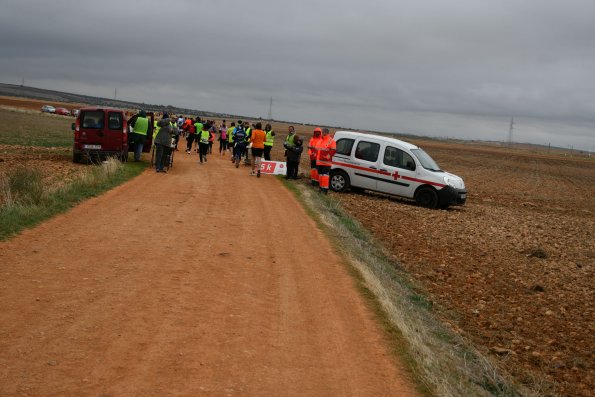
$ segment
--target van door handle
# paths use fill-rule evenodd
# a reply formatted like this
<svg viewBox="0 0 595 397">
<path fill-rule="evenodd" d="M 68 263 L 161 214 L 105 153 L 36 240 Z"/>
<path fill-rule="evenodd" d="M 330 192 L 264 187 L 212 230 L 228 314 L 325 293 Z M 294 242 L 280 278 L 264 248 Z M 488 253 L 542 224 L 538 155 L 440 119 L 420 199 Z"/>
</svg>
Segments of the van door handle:
<svg viewBox="0 0 595 397">
<path fill-rule="evenodd" d="M 368 168 L 376 170 L 377 168 L 374 166 L 372 166 Z"/>
<path fill-rule="evenodd" d="M 382 169 L 378 169 L 383 172 L 388 172 L 387 169 L 380 168 Z"/>
</svg>

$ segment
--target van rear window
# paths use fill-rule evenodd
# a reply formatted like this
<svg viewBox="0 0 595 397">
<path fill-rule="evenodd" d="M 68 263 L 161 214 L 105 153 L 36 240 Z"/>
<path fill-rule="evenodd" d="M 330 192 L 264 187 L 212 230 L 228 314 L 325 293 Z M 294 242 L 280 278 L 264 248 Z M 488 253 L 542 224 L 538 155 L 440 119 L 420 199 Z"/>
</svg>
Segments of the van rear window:
<svg viewBox="0 0 595 397">
<path fill-rule="evenodd" d="M 108 128 L 111 130 L 121 130 L 123 127 L 123 120 L 122 113 L 116 112 L 109 112 L 108 115 Z"/>
<path fill-rule="evenodd" d="M 380 145 L 376 143 L 364 141 L 360 141 L 357 146 L 355 153 L 355 158 L 360 159 L 366 161 L 373 162 L 377 161 L 380 148 Z"/>
<path fill-rule="evenodd" d="M 81 118 L 82 118 L 81 122 L 82 128 L 99 129 L 103 128 L 104 124 L 104 111 L 87 111 L 82 114 Z"/>
</svg>

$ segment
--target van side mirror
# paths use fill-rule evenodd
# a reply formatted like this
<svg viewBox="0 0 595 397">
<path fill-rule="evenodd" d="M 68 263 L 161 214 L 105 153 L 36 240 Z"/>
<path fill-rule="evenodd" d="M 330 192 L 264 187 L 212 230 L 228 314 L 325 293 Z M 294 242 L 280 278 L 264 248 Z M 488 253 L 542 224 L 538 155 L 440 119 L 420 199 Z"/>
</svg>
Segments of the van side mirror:
<svg viewBox="0 0 595 397">
<path fill-rule="evenodd" d="M 71 125 L 71 129 L 74 130 L 75 130 L 75 123 L 72 123 Z"/>
<path fill-rule="evenodd" d="M 414 164 L 410 161 L 409 160 L 406 164 L 406 168 L 412 171 L 416 169 L 415 168 Z"/>
</svg>

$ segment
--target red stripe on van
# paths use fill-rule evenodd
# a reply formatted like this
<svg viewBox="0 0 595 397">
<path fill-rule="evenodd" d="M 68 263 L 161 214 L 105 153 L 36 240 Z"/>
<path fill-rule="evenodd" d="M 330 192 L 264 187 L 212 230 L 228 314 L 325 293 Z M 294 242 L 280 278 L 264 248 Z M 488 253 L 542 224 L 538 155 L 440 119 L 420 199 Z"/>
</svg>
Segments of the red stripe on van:
<svg viewBox="0 0 595 397">
<path fill-rule="evenodd" d="M 439 187 L 442 187 L 440 188 L 447 186 L 444 184 L 442 184 L 425 180 L 418 179 L 405 176 L 401 176 L 401 178 L 407 180 L 420 183 L 427 184 Z"/>
<path fill-rule="evenodd" d="M 378 170 L 351 164 L 341 163 L 333 161 L 332 164 L 334 165 L 341 166 L 374 173 L 387 176 L 391 176 L 392 174 L 385 171 Z M 419 183 L 432 185 L 441 188 L 447 185 L 443 184 L 430 181 L 400 175 L 399 178 L 410 181 Z"/>
</svg>

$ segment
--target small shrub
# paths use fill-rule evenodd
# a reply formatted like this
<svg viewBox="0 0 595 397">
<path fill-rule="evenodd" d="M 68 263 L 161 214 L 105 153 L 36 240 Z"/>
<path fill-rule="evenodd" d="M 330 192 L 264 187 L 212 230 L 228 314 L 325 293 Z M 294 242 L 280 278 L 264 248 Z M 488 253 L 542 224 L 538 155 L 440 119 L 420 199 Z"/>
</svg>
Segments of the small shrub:
<svg viewBox="0 0 595 397">
<path fill-rule="evenodd" d="M 24 167 L 19 167 L 9 171 L 1 183 L 2 191 L 4 205 L 10 206 L 19 205 L 36 205 L 41 203 L 44 197 L 45 189 L 44 189 L 42 176 L 40 170 Z"/>
</svg>

